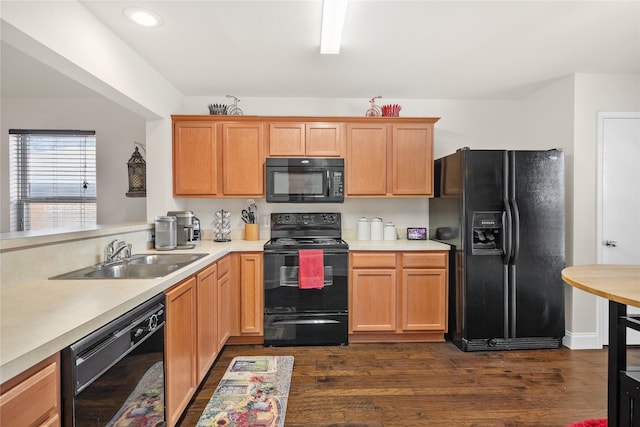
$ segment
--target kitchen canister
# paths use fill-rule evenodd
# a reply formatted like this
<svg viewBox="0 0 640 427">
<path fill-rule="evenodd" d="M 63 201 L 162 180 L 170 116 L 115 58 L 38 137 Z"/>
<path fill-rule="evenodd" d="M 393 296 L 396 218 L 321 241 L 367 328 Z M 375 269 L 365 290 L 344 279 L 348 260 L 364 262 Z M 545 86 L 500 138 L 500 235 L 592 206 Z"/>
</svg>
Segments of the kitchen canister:
<svg viewBox="0 0 640 427">
<path fill-rule="evenodd" d="M 160 216 L 155 218 L 155 250 L 171 250 L 176 249 L 177 243 L 177 218 L 174 216 Z"/>
<path fill-rule="evenodd" d="M 378 217 L 372 219 L 371 224 L 371 240 L 383 240 L 383 231 L 384 227 L 382 219 Z"/>
<path fill-rule="evenodd" d="M 370 223 L 367 218 L 363 217 L 358 220 L 357 225 L 357 240 L 370 240 L 371 238 L 371 228 Z"/>
<path fill-rule="evenodd" d="M 389 222 L 385 225 L 384 230 L 384 240 L 397 240 L 397 232 L 396 227 L 393 223 Z"/>
</svg>

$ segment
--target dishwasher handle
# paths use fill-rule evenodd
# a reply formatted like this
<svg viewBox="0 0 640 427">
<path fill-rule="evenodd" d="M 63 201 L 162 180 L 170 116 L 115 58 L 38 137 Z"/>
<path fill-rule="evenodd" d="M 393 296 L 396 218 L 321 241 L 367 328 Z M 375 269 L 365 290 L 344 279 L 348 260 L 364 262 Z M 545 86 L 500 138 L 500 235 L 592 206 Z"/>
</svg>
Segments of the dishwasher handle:
<svg viewBox="0 0 640 427">
<path fill-rule="evenodd" d="M 165 321 L 165 310 L 163 304 L 158 304 L 152 308 L 139 311 L 123 316 L 124 318 L 107 325 L 74 344 L 64 351 L 70 351 L 72 360 L 71 364 L 74 396 L 79 393 L 134 349 L 155 333 L 163 333 L 163 328 Z"/>
</svg>

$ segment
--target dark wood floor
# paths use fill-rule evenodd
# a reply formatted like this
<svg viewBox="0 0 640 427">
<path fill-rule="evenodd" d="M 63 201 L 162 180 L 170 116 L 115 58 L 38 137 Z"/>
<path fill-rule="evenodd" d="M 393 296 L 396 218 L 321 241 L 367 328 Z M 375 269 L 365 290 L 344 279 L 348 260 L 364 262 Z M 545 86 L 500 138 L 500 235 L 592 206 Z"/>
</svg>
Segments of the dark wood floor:
<svg viewBox="0 0 640 427">
<path fill-rule="evenodd" d="M 265 348 L 261 346 L 226 346 L 181 420 L 180 427 L 194 426 L 232 358 L 241 355 L 293 355 L 295 360 L 286 416 L 286 427 L 306 426 L 561 426 L 566 427 L 569 423 L 589 418 L 606 418 L 607 350 L 532 350 L 464 353 L 448 342 L 417 344 L 354 344 L 344 347 L 303 347 Z M 640 365 L 640 349 L 629 349 L 630 364 Z"/>
</svg>

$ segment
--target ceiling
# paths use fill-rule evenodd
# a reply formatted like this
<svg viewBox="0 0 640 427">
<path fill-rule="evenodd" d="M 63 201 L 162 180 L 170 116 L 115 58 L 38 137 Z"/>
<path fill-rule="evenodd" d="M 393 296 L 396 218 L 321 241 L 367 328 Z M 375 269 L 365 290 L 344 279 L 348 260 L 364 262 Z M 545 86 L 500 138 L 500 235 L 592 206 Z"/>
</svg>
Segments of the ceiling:
<svg viewBox="0 0 640 427">
<path fill-rule="evenodd" d="M 198 1 L 104 1 L 88 0 L 81 3 L 161 74 L 186 97 L 231 94 L 241 97 L 285 97 L 370 98 L 379 94 L 390 101 L 394 98 L 481 99 L 519 99 L 553 80 L 575 73 L 640 73 L 640 1 L 454 1 L 350 0 L 340 55 L 319 55 L 322 0 Z M 2 96 L 55 96 L 59 94 L 85 96 L 88 90 L 64 77 L 7 45 L 2 43 Z M 159 14 L 164 20 L 163 26 L 152 29 L 139 27 L 124 19 L 123 10 L 130 6 L 145 7 Z M 27 61 L 29 72 L 25 73 L 23 61 Z M 42 84 L 53 78 L 54 85 Z"/>
</svg>

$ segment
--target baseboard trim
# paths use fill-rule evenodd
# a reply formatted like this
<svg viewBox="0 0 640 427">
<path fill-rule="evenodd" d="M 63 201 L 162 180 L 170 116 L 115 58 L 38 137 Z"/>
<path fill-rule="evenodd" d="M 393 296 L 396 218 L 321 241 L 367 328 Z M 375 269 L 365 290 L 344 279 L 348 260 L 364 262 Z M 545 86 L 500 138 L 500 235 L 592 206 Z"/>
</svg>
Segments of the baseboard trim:
<svg viewBox="0 0 640 427">
<path fill-rule="evenodd" d="M 600 349 L 603 347 L 599 341 L 597 333 L 593 332 L 583 333 L 579 333 L 568 331 L 566 331 L 562 342 L 564 346 L 569 348 L 573 350 L 590 349 Z"/>
</svg>

